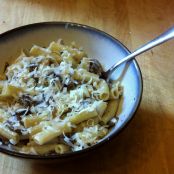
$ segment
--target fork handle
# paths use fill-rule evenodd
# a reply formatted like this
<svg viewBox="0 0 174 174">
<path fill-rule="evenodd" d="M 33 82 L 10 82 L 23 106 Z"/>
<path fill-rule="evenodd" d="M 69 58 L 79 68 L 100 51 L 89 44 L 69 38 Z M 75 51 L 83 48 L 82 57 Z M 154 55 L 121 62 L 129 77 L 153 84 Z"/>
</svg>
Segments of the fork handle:
<svg viewBox="0 0 174 174">
<path fill-rule="evenodd" d="M 174 38 L 174 27 L 172 27 L 154 39 L 142 46 L 137 49 L 133 52 L 131 53 L 127 56 L 119 61 L 115 64 L 108 70 L 104 73 L 106 73 L 108 78 L 109 78 L 109 77 L 116 68 L 123 63 L 135 58 L 135 56 L 139 55 L 150 49 L 167 41 L 173 38 Z"/>
</svg>

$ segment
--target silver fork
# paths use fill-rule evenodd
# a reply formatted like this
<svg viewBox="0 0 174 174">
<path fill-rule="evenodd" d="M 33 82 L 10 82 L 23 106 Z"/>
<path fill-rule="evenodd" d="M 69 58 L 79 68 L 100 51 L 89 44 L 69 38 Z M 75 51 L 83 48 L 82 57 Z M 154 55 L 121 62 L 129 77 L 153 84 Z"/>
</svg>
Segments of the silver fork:
<svg viewBox="0 0 174 174">
<path fill-rule="evenodd" d="M 89 60 L 92 61 L 98 68 L 101 72 L 97 73 L 100 74 L 100 77 L 106 80 L 107 81 L 108 81 L 111 75 L 115 70 L 117 67 L 124 63 L 133 59 L 137 56 L 151 49 L 156 46 L 161 44 L 173 38 L 174 38 L 174 27 L 173 27 L 169 29 L 154 39 L 150 41 L 144 45 L 140 47 L 130 54 L 124 58 L 120 60 L 112 66 L 108 70 L 104 72 L 103 70 L 102 72 L 102 67 L 100 63 L 100 62 L 95 59 L 91 60 L 93 59 Z"/>
</svg>

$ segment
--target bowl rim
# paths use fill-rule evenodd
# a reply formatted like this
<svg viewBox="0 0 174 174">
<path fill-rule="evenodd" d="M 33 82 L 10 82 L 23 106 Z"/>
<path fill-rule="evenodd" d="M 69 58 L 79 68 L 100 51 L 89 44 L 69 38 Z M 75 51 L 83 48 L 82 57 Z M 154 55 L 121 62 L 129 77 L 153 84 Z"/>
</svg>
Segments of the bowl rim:
<svg viewBox="0 0 174 174">
<path fill-rule="evenodd" d="M 139 89 L 140 87 L 140 93 L 137 100 L 136 105 L 131 113 L 124 123 L 122 124 L 118 130 L 114 132 L 107 138 L 90 147 L 87 148 L 79 151 L 71 152 L 63 154 L 57 154 L 43 155 L 39 155 L 27 154 L 14 151 L 4 148 L 3 149 L 0 145 L 0 152 L 1 152 L 14 157 L 18 157 L 28 159 L 40 160 L 55 159 L 62 159 L 75 157 L 78 155 L 86 153 L 95 149 L 108 142 L 123 131 L 128 125 L 135 115 L 140 105 L 142 99 L 143 87 L 143 82 L 142 73 L 139 65 L 136 59 L 132 60 L 134 64 L 138 77 L 140 80 L 140 84 Z M 17 32 L 19 30 L 24 30 L 28 28 L 28 29 L 34 27 L 40 27 L 52 25 L 64 25 L 66 28 L 66 25 L 71 25 L 69 26 L 75 28 L 80 29 L 84 29 L 88 31 L 91 31 L 95 33 L 98 33 L 116 42 L 123 48 L 125 52 L 129 54 L 131 53 L 127 47 L 117 39 L 111 35 L 102 30 L 96 28 L 85 24 L 75 23 L 76 22 L 60 21 L 50 21 L 48 22 L 40 22 L 24 25 L 11 29 L 0 34 L 0 39 L 1 39 L 7 35 L 13 33 Z"/>
</svg>

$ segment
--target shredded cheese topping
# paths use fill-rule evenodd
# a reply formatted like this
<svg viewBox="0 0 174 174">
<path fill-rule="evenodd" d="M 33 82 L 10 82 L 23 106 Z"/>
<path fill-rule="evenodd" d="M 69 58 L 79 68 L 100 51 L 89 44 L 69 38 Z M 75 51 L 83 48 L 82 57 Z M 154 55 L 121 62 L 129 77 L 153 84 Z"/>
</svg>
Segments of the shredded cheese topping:
<svg viewBox="0 0 174 174">
<path fill-rule="evenodd" d="M 109 131 L 109 124 L 102 124 L 102 119 L 107 112 L 107 105 L 110 100 L 118 100 L 122 93 L 122 88 L 118 82 L 117 83 L 113 82 L 109 84 L 103 79 L 100 78 L 101 73 L 101 69 L 93 59 L 87 57 L 87 56 L 83 49 L 78 47 L 73 43 L 70 45 L 66 45 L 62 43 L 62 39 L 57 42 L 53 42 L 46 48 L 34 45 L 27 54 L 22 53 L 13 64 L 10 65 L 7 69 L 3 80 L 1 80 L 0 87 L 1 92 L 0 97 L 0 136 L 2 139 L 2 144 L 10 143 L 16 149 L 23 153 L 44 154 L 55 152 L 65 153 L 68 151 L 75 151 L 90 147 L 100 141 Z"/>
</svg>

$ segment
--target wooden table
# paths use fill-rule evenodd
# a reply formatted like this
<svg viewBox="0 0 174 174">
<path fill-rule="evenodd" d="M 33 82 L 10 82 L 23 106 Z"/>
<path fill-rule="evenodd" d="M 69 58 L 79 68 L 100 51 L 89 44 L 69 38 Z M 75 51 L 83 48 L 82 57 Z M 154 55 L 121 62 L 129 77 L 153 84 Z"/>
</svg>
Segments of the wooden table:
<svg viewBox="0 0 174 174">
<path fill-rule="evenodd" d="M 139 56 L 138 61 L 142 71 L 144 82 L 144 91 L 141 105 L 133 120 L 125 130 L 107 146 L 101 148 L 89 156 L 69 162 L 60 164 L 38 164 L 19 159 L 12 158 L 4 154 L 0 154 L 0 173 L 5 174 L 34 174 L 39 173 L 46 174 L 57 173 L 61 174 L 70 173 L 92 173 L 143 174 L 169 174 L 174 173 L 174 41 L 171 41 L 161 46 L 156 48 L 149 52 Z M 69 21 L 81 23 L 93 26 L 103 30 L 107 32 L 123 42 L 126 46 L 132 50 L 151 39 L 174 24 L 174 0 L 168 0 L 116 0 L 63 0 L 0 0 L 0 33 L 19 26 L 31 23 L 46 21 Z"/>
</svg>

